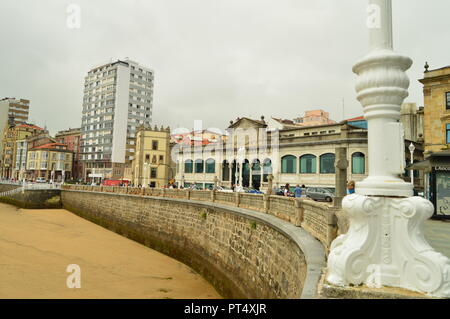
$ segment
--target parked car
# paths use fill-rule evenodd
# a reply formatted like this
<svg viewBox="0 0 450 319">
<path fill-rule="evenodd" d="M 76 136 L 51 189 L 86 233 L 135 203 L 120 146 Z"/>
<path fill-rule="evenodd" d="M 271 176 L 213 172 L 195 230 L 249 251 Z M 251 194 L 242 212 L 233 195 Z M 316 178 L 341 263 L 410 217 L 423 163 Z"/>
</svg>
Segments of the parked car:
<svg viewBox="0 0 450 319">
<path fill-rule="evenodd" d="M 323 200 L 327 202 L 332 202 L 334 197 L 334 195 L 330 190 L 323 188 L 313 187 L 307 188 L 306 195 L 306 196 L 316 201 Z"/>
<path fill-rule="evenodd" d="M 284 196 L 284 193 L 282 188 L 273 188 L 271 194 L 274 195 Z"/>
<path fill-rule="evenodd" d="M 36 179 L 36 183 L 47 183 L 46 179 L 43 177 L 39 177 Z"/>
<path fill-rule="evenodd" d="M 244 188 L 244 190 L 246 193 L 257 194 L 264 194 L 263 192 L 256 189 L 248 188 Z"/>
<path fill-rule="evenodd" d="M 232 194 L 233 190 L 230 188 L 229 188 L 221 186 L 217 186 L 217 189 L 216 190 L 220 192 L 231 192 Z"/>
</svg>

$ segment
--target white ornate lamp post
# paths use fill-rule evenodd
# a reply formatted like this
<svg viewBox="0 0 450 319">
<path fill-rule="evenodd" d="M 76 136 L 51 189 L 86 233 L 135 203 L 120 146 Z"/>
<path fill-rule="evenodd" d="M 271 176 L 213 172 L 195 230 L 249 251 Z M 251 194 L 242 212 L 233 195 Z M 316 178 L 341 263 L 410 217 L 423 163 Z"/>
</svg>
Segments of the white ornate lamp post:
<svg viewBox="0 0 450 319">
<path fill-rule="evenodd" d="M 404 140 L 402 124 L 398 122 L 400 115 L 400 106 L 408 95 L 409 80 L 405 72 L 412 64 L 411 58 L 393 52 L 392 29 L 392 0 L 369 0 L 369 20 L 371 52 L 353 67 L 353 71 L 359 76 L 356 86 L 358 98 L 364 109 L 364 114 L 368 123 L 369 175 L 364 181 L 356 184 L 356 193 L 345 197 L 343 201 L 343 208 L 349 216 L 350 226 L 348 233 L 337 238 L 332 244 L 328 260 L 328 283 L 341 286 L 366 284 L 370 287 L 386 286 L 403 288 L 426 293 L 433 296 L 450 297 L 450 260 L 434 250 L 427 242 L 422 231 L 423 222 L 433 214 L 433 205 L 428 201 L 420 197 L 413 197 L 413 184 L 404 182 L 400 177 L 404 170 Z"/>
<path fill-rule="evenodd" d="M 415 147 L 413 143 L 411 141 L 411 145 L 410 143 L 409 147 L 411 159 L 410 160 L 411 165 L 414 164 L 414 155 Z M 412 169 L 410 170 L 411 178 L 411 182 L 414 189 L 414 170 Z"/>
</svg>

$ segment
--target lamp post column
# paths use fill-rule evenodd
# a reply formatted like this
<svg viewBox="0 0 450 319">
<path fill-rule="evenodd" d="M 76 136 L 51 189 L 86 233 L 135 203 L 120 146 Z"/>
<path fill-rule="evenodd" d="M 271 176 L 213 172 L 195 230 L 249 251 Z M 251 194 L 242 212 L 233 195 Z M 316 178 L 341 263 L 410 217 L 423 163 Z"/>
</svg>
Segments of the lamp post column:
<svg viewBox="0 0 450 319">
<path fill-rule="evenodd" d="M 365 284 L 373 288 L 379 288 L 383 286 L 398 287 L 420 292 L 439 297 L 450 297 L 450 260 L 434 250 L 427 242 L 422 231 L 422 223 L 434 213 L 433 205 L 422 197 L 413 197 L 413 186 L 399 177 L 404 172 L 405 158 L 405 150 L 403 128 L 399 122 L 401 105 L 408 94 L 409 80 L 405 72 L 412 66 L 412 60 L 393 51 L 392 22 L 392 0 L 369 0 L 367 26 L 369 27 L 371 52 L 354 66 L 353 70 L 358 76 L 356 87 L 357 97 L 363 107 L 365 117 L 368 123 L 369 175 L 365 180 L 356 184 L 356 193 L 345 197 L 342 204 L 344 210 L 349 216 L 350 226 L 347 234 L 339 236 L 332 243 L 328 260 L 328 269 L 327 282 L 339 286 L 344 286 Z"/>
</svg>

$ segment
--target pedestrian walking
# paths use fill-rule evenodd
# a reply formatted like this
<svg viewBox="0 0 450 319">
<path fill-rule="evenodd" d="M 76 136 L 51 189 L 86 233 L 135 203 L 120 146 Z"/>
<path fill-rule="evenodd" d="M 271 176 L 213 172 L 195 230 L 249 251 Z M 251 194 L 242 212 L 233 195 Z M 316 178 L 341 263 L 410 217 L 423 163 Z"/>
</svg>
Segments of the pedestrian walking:
<svg viewBox="0 0 450 319">
<path fill-rule="evenodd" d="M 296 198 L 300 198 L 302 194 L 302 188 L 298 185 L 296 185 L 296 188 L 294 190 L 294 194 Z"/>
<path fill-rule="evenodd" d="M 355 182 L 353 181 L 349 181 L 347 184 L 347 194 L 354 194 L 355 192 Z"/>
</svg>

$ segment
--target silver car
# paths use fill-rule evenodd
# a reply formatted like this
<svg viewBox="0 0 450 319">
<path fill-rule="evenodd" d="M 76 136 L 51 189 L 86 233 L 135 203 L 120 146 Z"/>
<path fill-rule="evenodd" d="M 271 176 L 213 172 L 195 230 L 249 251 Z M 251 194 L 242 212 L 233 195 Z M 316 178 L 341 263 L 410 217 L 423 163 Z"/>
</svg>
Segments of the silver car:
<svg viewBox="0 0 450 319">
<path fill-rule="evenodd" d="M 320 200 L 328 202 L 332 202 L 334 197 L 334 195 L 330 190 L 323 188 L 311 187 L 306 189 L 306 196 L 316 201 Z"/>
</svg>

